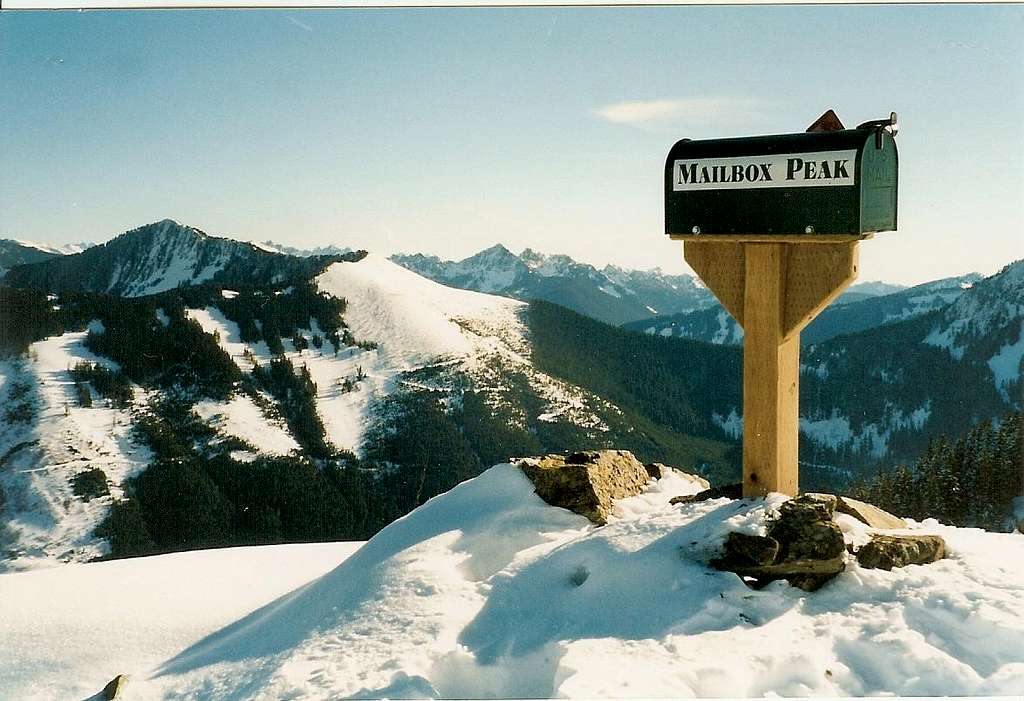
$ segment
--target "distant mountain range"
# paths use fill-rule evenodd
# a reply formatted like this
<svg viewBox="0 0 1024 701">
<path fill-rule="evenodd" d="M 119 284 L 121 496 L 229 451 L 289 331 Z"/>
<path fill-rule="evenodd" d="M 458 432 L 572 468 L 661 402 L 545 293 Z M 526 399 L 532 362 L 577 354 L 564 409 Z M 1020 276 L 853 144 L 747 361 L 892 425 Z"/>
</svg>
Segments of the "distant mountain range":
<svg viewBox="0 0 1024 701">
<path fill-rule="evenodd" d="M 666 275 L 659 270 L 644 271 L 626 270 L 611 265 L 598 269 L 563 255 L 547 255 L 528 249 L 518 256 L 499 244 L 460 261 L 444 261 L 437 257 L 420 254 L 391 256 L 391 260 L 425 277 L 453 287 L 507 296 L 523 300 L 539 299 L 551 301 L 602 321 L 616 325 L 660 314 L 671 314 L 698 310 L 714 305 L 713 295 L 691 275 Z"/>
<path fill-rule="evenodd" d="M 934 281 L 908 288 L 901 288 L 883 283 L 867 283 L 853 286 L 837 300 L 823 311 L 800 335 L 803 344 L 819 342 L 843 334 L 856 332 L 917 317 L 945 307 L 958 298 L 973 285 L 982 279 L 981 274 L 971 273 L 966 275 Z M 743 330 L 718 303 L 711 307 L 692 312 L 650 318 L 627 323 L 625 328 L 668 337 L 690 338 L 716 344 L 740 344 L 743 337 Z"/>
</svg>

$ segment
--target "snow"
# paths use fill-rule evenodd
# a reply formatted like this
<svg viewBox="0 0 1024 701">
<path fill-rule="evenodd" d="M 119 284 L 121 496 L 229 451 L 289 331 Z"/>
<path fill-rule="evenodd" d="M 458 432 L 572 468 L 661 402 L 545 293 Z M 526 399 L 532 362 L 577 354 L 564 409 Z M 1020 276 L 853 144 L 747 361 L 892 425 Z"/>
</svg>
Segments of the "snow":
<svg viewBox="0 0 1024 701">
<path fill-rule="evenodd" d="M 54 336 L 30 345 L 29 360 L 0 362 L 0 391 L 8 391 L 15 381 L 30 386 L 29 399 L 34 408 L 32 420 L 26 423 L 0 423 L 0 487 L 6 495 L 0 544 L 7 557 L 0 562 L 0 571 L 30 569 L 73 560 L 86 560 L 106 553 L 107 544 L 92 534 L 103 519 L 113 498 L 122 496 L 122 482 L 144 469 L 152 457 L 147 447 L 136 443 L 131 427 L 131 410 L 110 408 L 95 394 L 92 408 L 80 408 L 69 370 L 80 362 L 98 363 L 115 370 L 117 364 L 84 348 L 87 331 Z M 100 468 L 109 480 L 111 495 L 84 501 L 72 494 L 70 479 L 89 468 Z M 5 393 L 2 405 L 11 401 Z M 88 325 L 97 330 L 99 321 Z"/>
<path fill-rule="evenodd" d="M 286 455 L 301 448 L 284 426 L 264 416 L 251 397 L 243 394 L 233 396 L 228 402 L 217 402 L 209 400 L 197 403 L 193 408 L 194 412 L 222 433 L 239 438 L 263 453 L 270 455 Z"/>
<path fill-rule="evenodd" d="M 0 598 L 5 613 L 0 617 L 0 640 L 4 640 L 0 664 L 0 697 L 7 699 L 80 699 L 96 693 L 117 674 L 142 672 L 224 626 L 334 568 L 362 544 L 358 543 L 326 543 L 221 549 L 97 563 L 69 565 L 54 569 L 0 575 Z M 133 678 L 127 688 L 127 700 L 136 699 Z"/>
<path fill-rule="evenodd" d="M 241 370 L 247 372 L 252 370 L 253 364 L 244 356 L 247 350 L 251 352 L 261 364 L 269 362 L 273 357 L 265 343 L 248 345 L 241 340 L 239 327 L 236 323 L 230 320 L 216 307 L 207 307 L 203 309 L 186 309 L 185 313 L 187 317 L 193 319 L 200 324 L 204 332 L 212 335 L 216 332 L 219 337 L 218 344 L 232 359 Z"/>
<path fill-rule="evenodd" d="M 0 575 L 0 600 L 13 601 L 16 615 L 0 623 L 5 640 L 16 640 L 17 656 L 0 661 L 0 693 L 21 699 L 44 690 L 69 699 L 93 692 L 116 673 L 132 674 L 127 701 L 163 698 L 244 699 L 391 697 L 494 698 L 559 697 L 603 698 L 720 696 L 1019 695 L 1024 684 L 1024 536 L 909 522 L 910 531 L 943 535 L 950 555 L 940 562 L 888 571 L 862 569 L 849 557 L 846 571 L 812 594 L 776 582 L 758 591 L 747 588 L 737 576 L 707 567 L 729 531 L 760 533 L 785 496 L 736 502 L 722 499 L 672 506 L 669 498 L 701 489 L 698 483 L 676 474 L 652 483 L 644 494 L 617 502 L 615 516 L 604 528 L 541 501 L 517 467 L 502 464 L 436 498 L 383 530 L 341 564 L 321 576 L 327 557 L 295 573 L 286 558 L 265 556 L 264 548 L 186 554 L 67 568 L 30 581 L 27 575 Z M 867 528 L 842 515 L 839 524 L 850 543 L 867 537 Z M 40 662 L 39 650 L 52 650 L 61 641 L 60 660 Z M 259 609 L 272 585 L 280 592 L 299 587 Z M 76 593 L 91 605 L 77 606 Z"/>
<path fill-rule="evenodd" d="M 478 377 L 491 374 L 493 361 L 529 368 L 523 323 L 518 316 L 526 304 L 512 299 L 448 287 L 423 277 L 384 258 L 372 254 L 358 262 L 334 263 L 316 281 L 322 291 L 348 301 L 344 317 L 357 341 L 375 341 L 379 348 L 367 352 L 357 348 L 341 349 L 336 358 L 332 352 L 308 352 L 292 359 L 293 363 L 306 364 L 318 389 L 317 406 L 332 444 L 359 452 L 376 398 L 393 393 L 404 372 L 430 365 L 450 364 Z M 532 378 L 542 396 L 553 403 L 543 410 L 553 416 L 560 410 L 572 413 L 572 392 L 558 392 L 565 384 L 543 378 Z M 338 385 L 344 377 L 354 377 L 361 368 L 366 377 L 355 392 L 342 392 Z"/>
<path fill-rule="evenodd" d="M 444 356 L 465 355 L 471 351 L 471 342 L 455 320 L 461 317 L 484 319 L 493 314 L 507 316 L 515 309 L 523 307 L 523 303 L 501 297 L 451 288 L 430 281 L 380 256 L 371 254 L 358 263 L 334 263 L 316 280 L 322 290 L 348 301 L 345 318 L 357 340 L 373 340 L 379 343 L 381 356 L 397 368 L 411 369 Z"/>
<path fill-rule="evenodd" d="M 19 239 L 9 239 L 21 245 L 33 248 L 45 252 L 61 255 L 68 255 L 77 254 L 97 244 L 90 242 L 83 242 L 63 244 L 59 246 Z"/>
<path fill-rule="evenodd" d="M 836 449 L 853 441 L 854 435 L 848 418 L 840 414 L 837 408 L 833 408 L 831 415 L 814 420 L 802 417 L 799 420 L 799 430 L 817 444 Z"/>
<path fill-rule="evenodd" d="M 726 418 L 717 413 L 712 413 L 712 419 L 713 423 L 723 429 L 727 435 L 737 439 L 743 436 L 743 421 L 742 416 L 738 414 L 736 408 L 732 407 L 729 414 Z"/>
<path fill-rule="evenodd" d="M 722 309 L 717 315 L 716 319 L 719 325 L 719 327 L 710 341 L 714 344 L 739 343 L 743 336 L 742 328 L 734 321 L 729 313 Z"/>
<path fill-rule="evenodd" d="M 599 290 L 604 293 L 616 298 L 621 298 L 622 295 L 610 285 L 603 285 L 598 287 Z"/>
<path fill-rule="evenodd" d="M 1024 357 L 1024 319 L 1020 324 L 1020 335 L 1016 341 L 1002 346 L 998 352 L 989 359 L 987 363 L 993 374 L 996 386 L 1008 400 L 1006 387 L 1020 379 L 1021 362 Z"/>
<path fill-rule="evenodd" d="M 895 431 L 910 429 L 921 430 L 931 416 L 931 399 L 920 406 L 908 412 L 886 401 L 880 423 L 871 422 L 862 424 L 859 431 L 854 431 L 849 418 L 841 413 L 838 408 L 833 407 L 830 415 L 822 415 L 799 418 L 799 430 L 814 442 L 835 449 L 849 444 L 853 452 L 871 455 L 876 458 L 884 457 L 888 452 L 888 441 Z"/>
</svg>

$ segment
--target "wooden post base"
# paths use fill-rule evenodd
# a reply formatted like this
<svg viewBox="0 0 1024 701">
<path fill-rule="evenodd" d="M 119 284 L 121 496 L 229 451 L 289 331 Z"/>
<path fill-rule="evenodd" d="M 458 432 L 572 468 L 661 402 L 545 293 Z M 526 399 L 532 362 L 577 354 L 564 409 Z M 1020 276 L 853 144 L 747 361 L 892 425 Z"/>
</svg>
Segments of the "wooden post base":
<svg viewBox="0 0 1024 701">
<path fill-rule="evenodd" d="M 743 493 L 745 497 L 762 496 L 774 491 L 794 496 L 799 490 L 798 461 L 799 401 L 799 338 L 801 330 L 855 279 L 857 272 L 857 242 L 809 241 L 797 243 L 775 243 L 759 241 L 685 241 L 684 258 L 744 330 Z"/>
</svg>

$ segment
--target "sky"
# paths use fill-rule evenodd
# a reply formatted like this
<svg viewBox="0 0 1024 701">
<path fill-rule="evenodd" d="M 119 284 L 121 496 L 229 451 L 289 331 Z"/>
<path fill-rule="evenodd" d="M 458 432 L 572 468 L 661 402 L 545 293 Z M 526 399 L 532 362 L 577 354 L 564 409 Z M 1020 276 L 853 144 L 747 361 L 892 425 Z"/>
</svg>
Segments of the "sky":
<svg viewBox="0 0 1024 701">
<path fill-rule="evenodd" d="M 499 242 L 516 252 L 527 247 L 600 265 L 685 271 L 680 244 L 664 237 L 662 180 L 665 156 L 676 139 L 800 132 L 829 107 L 849 126 L 899 112 L 900 185 L 899 228 L 861 244 L 860 279 L 910 284 L 971 271 L 989 274 L 1024 254 L 1024 5 L 915 5 L 911 6 L 701 6 L 618 8 L 503 8 L 63 11 L 0 11 L 0 237 L 62 243 L 105 240 L 145 223 L 171 218 L 213 234 L 306 247 L 333 244 L 389 252 L 424 252 L 456 260 Z"/>
</svg>

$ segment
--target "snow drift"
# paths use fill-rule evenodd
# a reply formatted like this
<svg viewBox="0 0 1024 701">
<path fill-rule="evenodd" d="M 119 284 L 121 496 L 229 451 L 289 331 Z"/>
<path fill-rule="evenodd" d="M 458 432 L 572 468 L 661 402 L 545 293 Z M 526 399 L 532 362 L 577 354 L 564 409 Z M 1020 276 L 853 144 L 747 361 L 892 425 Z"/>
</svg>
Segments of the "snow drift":
<svg viewBox="0 0 1024 701">
<path fill-rule="evenodd" d="M 670 497 L 699 490 L 699 486 L 677 474 L 653 483 L 644 494 L 617 502 L 618 518 L 598 529 L 581 516 L 543 504 L 518 468 L 503 464 L 437 498 L 382 531 L 335 570 L 191 646 L 136 683 L 133 698 L 269 699 L 300 698 L 737 696 L 1015 694 L 1024 691 L 1024 536 L 945 527 L 930 521 L 911 528 L 944 536 L 951 555 L 938 563 L 887 572 L 862 569 L 852 560 L 846 571 L 819 591 L 809 595 L 778 581 L 759 591 L 749 589 L 734 575 L 706 567 L 730 529 L 757 533 L 784 497 L 735 502 L 723 499 L 673 506 Z M 836 517 L 850 540 L 864 538 L 864 527 L 846 516 Z"/>
</svg>

